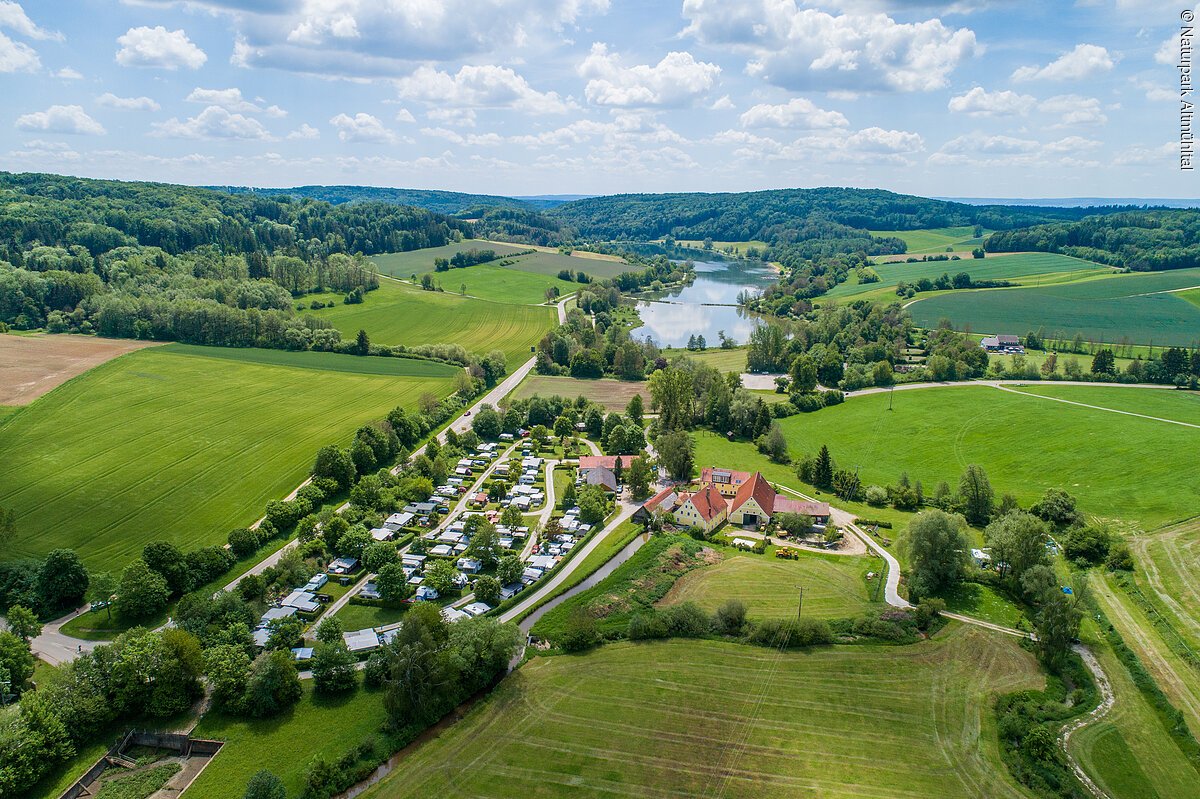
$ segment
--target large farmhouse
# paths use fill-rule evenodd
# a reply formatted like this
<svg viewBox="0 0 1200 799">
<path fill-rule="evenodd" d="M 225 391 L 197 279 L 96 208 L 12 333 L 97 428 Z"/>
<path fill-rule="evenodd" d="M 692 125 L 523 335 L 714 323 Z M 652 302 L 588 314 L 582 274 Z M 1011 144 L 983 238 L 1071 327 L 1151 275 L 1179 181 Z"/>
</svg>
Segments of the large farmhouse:
<svg viewBox="0 0 1200 799">
<path fill-rule="evenodd" d="M 701 472 L 701 489 L 691 495 L 669 487 L 648 500 L 632 517 L 635 522 L 648 524 L 656 512 L 672 514 L 677 524 L 699 527 L 710 533 L 725 521 L 734 525 L 756 529 L 769 523 L 780 513 L 792 513 L 810 516 L 815 527 L 822 529 L 830 519 L 829 503 L 790 499 L 779 494 L 761 474 L 706 467 Z"/>
</svg>

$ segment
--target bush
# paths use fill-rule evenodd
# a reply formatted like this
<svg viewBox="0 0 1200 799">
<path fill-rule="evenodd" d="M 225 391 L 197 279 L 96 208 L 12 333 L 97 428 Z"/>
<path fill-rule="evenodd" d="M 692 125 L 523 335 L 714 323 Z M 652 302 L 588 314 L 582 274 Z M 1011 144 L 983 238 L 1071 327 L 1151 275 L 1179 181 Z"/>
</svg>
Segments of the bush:
<svg viewBox="0 0 1200 799">
<path fill-rule="evenodd" d="M 1128 544 L 1124 541 L 1118 541 L 1110 545 L 1108 553 L 1105 559 L 1105 564 L 1108 569 L 1114 571 L 1133 571 L 1135 567 L 1134 560 Z"/>
<path fill-rule="evenodd" d="M 630 618 L 627 635 L 631 640 L 660 639 L 668 637 L 669 633 L 665 619 L 657 611 L 651 610 L 636 614 Z"/>
<path fill-rule="evenodd" d="M 878 485 L 870 485 L 865 490 L 865 499 L 868 504 L 877 507 L 882 507 L 887 503 L 888 497 L 887 490 Z"/>
<path fill-rule="evenodd" d="M 829 407 L 843 403 L 845 400 L 845 396 L 843 392 L 838 390 L 828 390 L 820 394 L 824 406 Z"/>
<path fill-rule="evenodd" d="M 556 642 L 560 648 L 567 652 L 582 651 L 599 643 L 600 638 L 595 618 L 583 607 L 575 607 L 569 617 L 562 633 L 557 637 Z"/>
<path fill-rule="evenodd" d="M 746 624 L 746 605 L 735 597 L 727 600 L 719 607 L 714 615 L 714 626 L 721 632 L 727 635 L 739 635 Z"/>
<path fill-rule="evenodd" d="M 685 637 L 703 637 L 711 632 L 713 624 L 709 616 L 695 603 L 689 601 L 660 611 L 670 636 Z"/>
<path fill-rule="evenodd" d="M 769 619 L 754 624 L 747 638 L 750 643 L 782 649 L 787 648 L 804 648 L 812 646 L 830 644 L 834 642 L 834 636 L 829 624 L 822 620 L 804 618 L 800 619 Z"/>
<path fill-rule="evenodd" d="M 258 550 L 261 543 L 256 531 L 248 528 L 238 528 L 229 532 L 228 542 L 233 554 L 239 559 L 248 557 Z"/>
<path fill-rule="evenodd" d="M 807 413 L 813 412 L 822 409 L 825 405 L 820 396 L 815 394 L 805 394 L 801 395 L 794 395 L 790 401 L 798 412 Z"/>
</svg>

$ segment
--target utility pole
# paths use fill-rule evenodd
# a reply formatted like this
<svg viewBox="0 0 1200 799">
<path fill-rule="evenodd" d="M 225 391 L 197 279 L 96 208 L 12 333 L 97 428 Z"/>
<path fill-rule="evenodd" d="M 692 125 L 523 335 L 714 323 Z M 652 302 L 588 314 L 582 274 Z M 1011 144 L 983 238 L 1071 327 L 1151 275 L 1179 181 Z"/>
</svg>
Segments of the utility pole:
<svg viewBox="0 0 1200 799">
<path fill-rule="evenodd" d="M 889 405 L 888 410 L 891 411 L 893 410 L 893 406 L 894 382 L 889 390 Z"/>
<path fill-rule="evenodd" d="M 801 617 L 802 613 L 803 598 L 804 590 L 803 586 L 797 586 L 799 593 L 799 598 L 797 616 L 798 621 Z"/>
</svg>

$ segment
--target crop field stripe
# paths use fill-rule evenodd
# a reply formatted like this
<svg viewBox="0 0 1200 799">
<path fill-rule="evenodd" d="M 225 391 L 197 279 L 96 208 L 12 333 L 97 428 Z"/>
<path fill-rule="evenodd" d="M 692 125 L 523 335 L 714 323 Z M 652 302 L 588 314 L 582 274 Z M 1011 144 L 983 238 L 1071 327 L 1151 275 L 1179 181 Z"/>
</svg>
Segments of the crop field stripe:
<svg viewBox="0 0 1200 799">
<path fill-rule="evenodd" d="M 980 715 L 988 712 L 990 693 L 1041 684 L 1032 657 L 998 636 L 954 625 L 934 640 L 911 647 L 831 647 L 804 653 L 779 653 L 766 648 L 711 642 L 677 641 L 610 645 L 582 657 L 535 658 L 503 682 L 497 691 L 452 728 L 408 755 L 402 767 L 365 794 L 373 798 L 454 794 L 483 797 L 571 795 L 580 796 L 712 797 L 719 796 L 929 797 L 933 795 L 1026 796 L 1006 775 L 993 739 L 981 733 Z M 772 681 L 765 679 L 772 663 L 778 664 Z"/>
<path fill-rule="evenodd" d="M 413 406 L 420 392 L 449 389 L 450 380 L 290 368 L 153 348 L 113 361 L 43 397 L 0 429 L 0 445 L 7 453 L 0 463 L 0 503 L 15 508 L 23 524 L 11 555 L 39 554 L 57 545 L 78 547 L 91 568 L 120 568 L 147 540 L 170 539 L 187 549 L 224 540 L 227 531 L 257 514 L 266 500 L 282 496 L 302 478 L 318 446 L 347 439 L 356 426 L 381 416 L 397 404 Z"/>
</svg>

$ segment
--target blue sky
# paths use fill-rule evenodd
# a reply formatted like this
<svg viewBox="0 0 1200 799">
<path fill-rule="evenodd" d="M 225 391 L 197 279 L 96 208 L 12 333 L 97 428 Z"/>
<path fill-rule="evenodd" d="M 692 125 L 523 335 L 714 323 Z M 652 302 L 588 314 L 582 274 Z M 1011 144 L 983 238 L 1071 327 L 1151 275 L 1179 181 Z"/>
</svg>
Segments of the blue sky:
<svg viewBox="0 0 1200 799">
<path fill-rule="evenodd" d="M 1156 0 L 963 0 L 951 4 L 914 0 L 387 0 L 0 0 L 0 169 L 204 184 L 292 185 L 350 183 L 512 194 L 738 190 L 847 184 L 938 196 L 1047 197 L 1084 196 L 1195 197 L 1194 175 L 1178 170 L 1178 32 L 1183 8 Z"/>
</svg>

